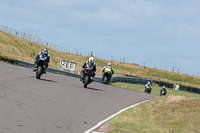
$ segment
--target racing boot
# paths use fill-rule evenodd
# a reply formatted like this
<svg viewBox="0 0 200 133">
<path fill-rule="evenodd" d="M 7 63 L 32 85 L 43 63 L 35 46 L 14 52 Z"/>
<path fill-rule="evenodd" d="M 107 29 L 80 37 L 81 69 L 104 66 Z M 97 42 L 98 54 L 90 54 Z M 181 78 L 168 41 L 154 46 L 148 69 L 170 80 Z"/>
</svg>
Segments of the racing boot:
<svg viewBox="0 0 200 133">
<path fill-rule="evenodd" d="M 37 65 L 35 65 L 35 69 L 33 69 L 33 71 L 34 73 L 37 69 Z"/>
</svg>

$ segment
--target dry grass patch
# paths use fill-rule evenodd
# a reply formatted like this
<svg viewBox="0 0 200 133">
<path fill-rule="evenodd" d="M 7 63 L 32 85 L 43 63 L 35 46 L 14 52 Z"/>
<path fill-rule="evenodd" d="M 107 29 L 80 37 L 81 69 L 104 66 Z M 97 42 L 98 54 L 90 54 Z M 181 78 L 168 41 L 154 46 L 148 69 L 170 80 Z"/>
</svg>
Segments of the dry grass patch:
<svg viewBox="0 0 200 133">
<path fill-rule="evenodd" d="M 109 123 L 110 124 L 116 128 L 107 132 L 110 133 L 120 133 L 124 132 L 135 133 L 169 133 L 173 132 L 180 133 L 196 133 L 200 132 L 199 123 L 200 125 L 200 118 L 199 114 L 200 110 L 200 101 L 199 99 L 187 98 L 183 96 L 170 96 L 166 97 L 158 97 L 149 101 L 149 102 L 141 104 L 124 112 L 120 115 L 111 120 Z"/>
</svg>

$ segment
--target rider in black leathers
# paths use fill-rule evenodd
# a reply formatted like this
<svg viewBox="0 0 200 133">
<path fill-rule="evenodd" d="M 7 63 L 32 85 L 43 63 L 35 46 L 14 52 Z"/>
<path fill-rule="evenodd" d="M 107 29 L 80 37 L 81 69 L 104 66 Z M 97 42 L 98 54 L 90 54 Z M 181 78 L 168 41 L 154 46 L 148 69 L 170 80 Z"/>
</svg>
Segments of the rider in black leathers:
<svg viewBox="0 0 200 133">
<path fill-rule="evenodd" d="M 50 60 L 50 55 L 48 53 L 48 49 L 46 48 L 44 48 L 43 51 L 39 52 L 35 58 L 35 63 L 34 61 L 35 68 L 36 69 L 32 71 L 35 71 L 37 68 L 37 63 L 40 58 L 44 58 L 45 59 L 45 63 L 46 67 L 45 72 L 46 74 L 46 70 L 48 66 L 48 64 Z"/>
<path fill-rule="evenodd" d="M 92 77 L 92 80 L 95 75 L 96 69 L 96 64 L 94 62 L 94 58 L 92 57 L 90 57 L 88 61 L 86 61 L 82 67 L 83 69 L 88 68 L 92 68 L 93 72 Z M 81 73 L 81 81 L 84 79 L 85 75 L 84 70 L 82 70 Z"/>
<path fill-rule="evenodd" d="M 167 91 L 164 85 L 163 87 L 160 91 L 160 96 L 168 94 L 167 93 Z"/>
</svg>

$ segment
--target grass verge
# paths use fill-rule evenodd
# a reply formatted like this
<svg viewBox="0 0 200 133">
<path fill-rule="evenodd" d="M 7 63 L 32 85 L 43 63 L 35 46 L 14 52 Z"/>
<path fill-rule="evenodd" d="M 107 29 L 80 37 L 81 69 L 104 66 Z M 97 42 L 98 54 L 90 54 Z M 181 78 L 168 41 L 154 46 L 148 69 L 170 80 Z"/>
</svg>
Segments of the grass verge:
<svg viewBox="0 0 200 133">
<path fill-rule="evenodd" d="M 178 133 L 196 133 L 200 132 L 199 123 L 200 125 L 200 114 L 199 116 L 200 108 L 200 99 L 198 94 L 187 92 L 181 91 L 177 91 L 167 88 L 168 93 L 167 96 L 159 96 L 153 99 L 151 99 L 147 102 L 139 105 L 126 111 L 125 111 L 108 122 L 102 127 L 101 126 L 100 131 L 104 131 L 104 133 L 169 133 L 173 132 Z M 127 83 L 113 83 L 112 85 L 125 88 L 144 92 L 144 85 L 131 84 Z M 161 87 L 157 86 L 153 86 L 152 94 L 159 95 Z M 104 127 L 109 127 L 109 130 L 104 129 Z"/>
</svg>

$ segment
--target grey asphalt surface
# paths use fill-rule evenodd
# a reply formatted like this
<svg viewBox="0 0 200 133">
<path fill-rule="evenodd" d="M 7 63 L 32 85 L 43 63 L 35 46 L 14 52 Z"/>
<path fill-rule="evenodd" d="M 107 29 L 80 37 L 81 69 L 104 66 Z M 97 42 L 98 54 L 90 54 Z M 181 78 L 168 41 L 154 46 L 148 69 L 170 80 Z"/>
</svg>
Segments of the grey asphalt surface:
<svg viewBox="0 0 200 133">
<path fill-rule="evenodd" d="M 49 73 L 42 75 L 41 80 L 37 80 L 35 77 L 35 73 L 30 69 L 18 66 L 6 64 L 0 62 L 0 133 L 82 133 L 96 125 L 99 122 L 103 120 L 122 109 L 142 101 L 143 101 L 156 96 L 140 92 L 134 91 L 94 82 L 87 86 L 89 88 L 83 88 L 83 85 L 80 80 L 75 78 Z"/>
</svg>

